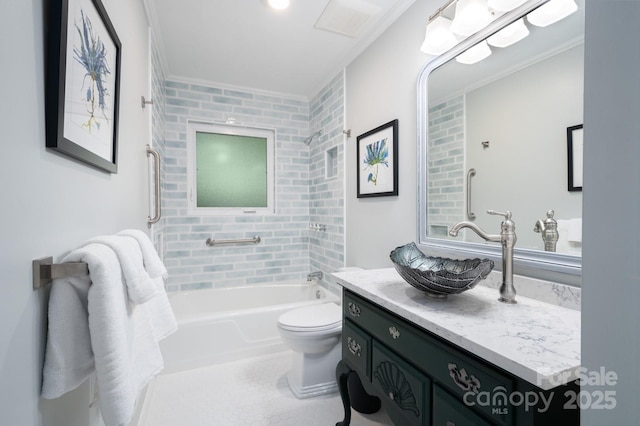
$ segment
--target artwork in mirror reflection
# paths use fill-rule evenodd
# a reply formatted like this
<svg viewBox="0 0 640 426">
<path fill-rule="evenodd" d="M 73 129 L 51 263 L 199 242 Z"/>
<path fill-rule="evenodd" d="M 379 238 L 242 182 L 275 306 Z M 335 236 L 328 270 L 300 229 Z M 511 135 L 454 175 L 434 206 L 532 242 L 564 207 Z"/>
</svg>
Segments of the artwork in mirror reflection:
<svg viewBox="0 0 640 426">
<path fill-rule="evenodd" d="M 510 48 L 494 49 L 492 56 L 475 64 L 467 65 L 451 60 L 433 71 L 428 77 L 427 200 L 427 237 L 449 239 L 448 230 L 454 223 L 470 219 L 489 234 L 500 233 L 500 219 L 487 214 L 486 210 L 512 211 L 517 233 L 517 249 L 545 250 L 545 245 L 540 233 L 534 231 L 537 220 L 546 219 L 546 212 L 553 209 L 558 225 L 559 239 L 555 249 L 560 254 L 581 255 L 582 193 L 567 191 L 567 128 L 583 123 L 583 16 L 577 16 L 555 27 L 531 28 L 531 36 Z M 468 232 L 455 239 L 485 244 L 475 233 Z"/>
</svg>

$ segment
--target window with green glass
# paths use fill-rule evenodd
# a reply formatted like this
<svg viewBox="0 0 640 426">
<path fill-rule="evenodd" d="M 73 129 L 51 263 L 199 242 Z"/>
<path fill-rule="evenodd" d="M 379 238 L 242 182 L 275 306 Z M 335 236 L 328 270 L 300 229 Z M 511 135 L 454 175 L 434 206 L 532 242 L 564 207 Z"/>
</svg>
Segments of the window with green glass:
<svg viewBox="0 0 640 426">
<path fill-rule="evenodd" d="M 197 123 L 189 123 L 189 162 L 192 169 L 190 173 L 190 211 L 194 213 L 227 214 L 258 213 L 267 214 L 273 212 L 273 187 L 274 130 L 269 130 L 217 124 Z"/>
</svg>

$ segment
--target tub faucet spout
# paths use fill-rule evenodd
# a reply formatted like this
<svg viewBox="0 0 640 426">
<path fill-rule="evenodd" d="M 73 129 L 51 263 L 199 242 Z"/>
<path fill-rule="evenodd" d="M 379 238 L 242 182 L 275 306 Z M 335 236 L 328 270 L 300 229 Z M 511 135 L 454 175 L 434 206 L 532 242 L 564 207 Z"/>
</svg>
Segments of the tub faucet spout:
<svg viewBox="0 0 640 426">
<path fill-rule="evenodd" d="M 478 227 L 475 223 L 464 221 L 455 224 L 449 232 L 449 236 L 456 237 L 460 229 L 465 228 L 469 228 L 481 237 L 487 241 L 500 242 L 502 246 L 502 284 L 499 290 L 500 294 L 499 301 L 506 303 L 515 303 L 516 291 L 513 282 L 513 257 L 514 247 L 517 239 L 515 231 L 515 224 L 511 219 L 512 213 L 510 210 L 503 213 L 488 209 L 487 213 L 493 215 L 500 215 L 506 217 L 501 226 L 501 233 L 493 235 L 488 234 Z"/>
<path fill-rule="evenodd" d="M 323 275 L 322 271 L 316 271 L 309 273 L 307 276 L 307 281 L 311 281 L 314 279 L 321 280 L 323 279 Z"/>
</svg>

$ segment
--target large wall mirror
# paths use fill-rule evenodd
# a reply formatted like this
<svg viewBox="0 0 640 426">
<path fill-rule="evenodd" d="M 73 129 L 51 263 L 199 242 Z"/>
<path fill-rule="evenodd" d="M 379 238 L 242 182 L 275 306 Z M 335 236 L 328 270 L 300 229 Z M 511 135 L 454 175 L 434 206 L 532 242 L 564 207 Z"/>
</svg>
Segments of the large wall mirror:
<svg viewBox="0 0 640 426">
<path fill-rule="evenodd" d="M 532 25 L 526 17 L 547 1 L 531 0 L 513 11 L 499 16 L 487 27 L 428 63 L 421 72 L 418 83 L 419 193 L 419 242 L 424 248 L 450 252 L 458 256 L 486 256 L 499 259 L 501 250 L 498 243 L 487 243 L 472 232 L 461 233 L 455 239 L 447 234 L 452 225 L 463 220 L 472 221 L 489 234 L 499 234 L 501 217 L 488 215 L 486 210 L 512 211 L 517 233 L 516 253 L 514 257 L 516 272 L 534 276 L 536 270 L 570 275 L 578 278 L 568 280 L 577 283 L 581 274 L 581 244 L 582 192 L 569 185 L 569 173 L 582 173 L 580 135 L 576 131 L 583 123 L 584 49 L 584 0 L 577 0 L 578 10 L 560 21 L 543 27 Z M 480 44 L 516 20 L 530 32 L 527 37 L 509 46 L 496 48 L 489 39 L 491 55 L 473 64 L 460 59 L 460 55 Z M 533 231 L 537 221 L 546 219 L 550 210 L 558 223 L 559 239 L 554 251 L 546 251 L 541 233 Z M 568 149 L 570 141 L 574 145 L 573 156 Z"/>
</svg>

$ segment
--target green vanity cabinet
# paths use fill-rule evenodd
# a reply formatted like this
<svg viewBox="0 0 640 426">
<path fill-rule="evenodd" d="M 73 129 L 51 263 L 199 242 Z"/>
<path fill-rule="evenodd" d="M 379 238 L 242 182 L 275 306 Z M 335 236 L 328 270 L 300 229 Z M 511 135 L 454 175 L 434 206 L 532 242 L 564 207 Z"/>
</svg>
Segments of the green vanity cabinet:
<svg viewBox="0 0 640 426">
<path fill-rule="evenodd" d="M 397 423 L 404 425 L 418 426 L 429 425 L 430 417 L 430 406 L 424 402 L 430 400 L 431 385 L 430 379 L 382 345 L 374 341 L 372 355 L 372 379 L 373 385 L 389 413 L 393 413 L 394 418 L 403 420 Z"/>
<path fill-rule="evenodd" d="M 544 391 L 458 347 L 350 291 L 344 289 L 343 312 L 342 359 L 336 371 L 345 410 L 345 420 L 337 425 L 346 426 L 350 420 L 349 398 L 346 383 L 349 373 L 358 373 L 365 391 L 380 398 L 385 409 L 394 423 L 399 426 L 411 425 L 464 426 L 478 425 L 511 426 L 562 424 L 566 425 L 579 424 L 579 410 L 562 410 L 562 397 L 567 389 L 578 390 L 576 384 L 566 385 L 554 390 Z M 509 397 L 528 394 L 555 398 L 543 412 L 536 406 L 525 407 L 521 399 Z"/>
<path fill-rule="evenodd" d="M 491 424 L 483 418 L 476 414 L 457 399 L 444 390 L 439 385 L 434 385 L 433 400 L 433 425 L 444 426 L 491 426 Z"/>
<path fill-rule="evenodd" d="M 356 371 L 362 379 L 366 378 L 371 380 L 371 338 L 364 332 L 347 321 L 343 323 L 342 338 L 342 358 Z"/>
</svg>

